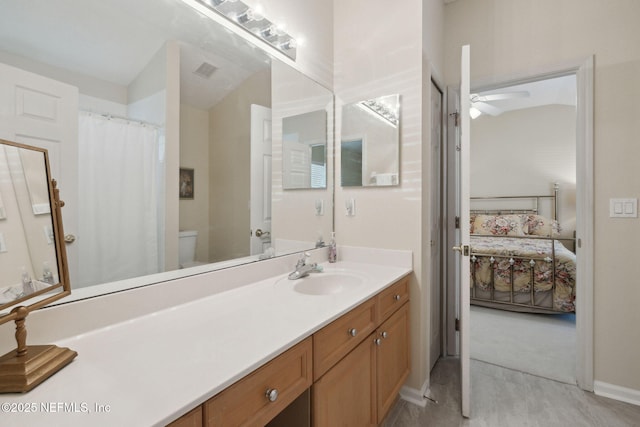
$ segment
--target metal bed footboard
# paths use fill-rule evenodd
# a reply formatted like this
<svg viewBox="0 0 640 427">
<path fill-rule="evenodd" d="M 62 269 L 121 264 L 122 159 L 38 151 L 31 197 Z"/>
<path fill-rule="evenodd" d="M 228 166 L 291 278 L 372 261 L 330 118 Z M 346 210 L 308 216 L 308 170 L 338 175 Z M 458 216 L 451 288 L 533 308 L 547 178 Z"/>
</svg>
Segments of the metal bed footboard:
<svg viewBox="0 0 640 427">
<path fill-rule="evenodd" d="M 555 238 L 535 236 L 508 236 L 476 235 L 480 237 L 496 237 L 512 239 L 533 239 L 550 241 L 550 253 L 537 256 L 500 255 L 488 253 L 484 253 L 474 249 L 472 243 L 470 252 L 471 260 L 471 303 L 476 305 L 499 306 L 505 309 L 512 307 L 518 308 L 522 311 L 531 311 L 553 313 L 566 313 L 566 311 L 554 308 L 556 288 L 556 264 L 555 241 L 574 240 L 570 238 Z M 548 306 L 536 299 L 536 272 L 537 260 L 551 265 L 551 289 L 544 291 L 550 294 Z M 516 295 L 525 295 L 525 292 L 515 292 L 515 267 L 519 260 L 522 265 L 528 265 L 529 285 L 529 295 L 528 302 L 516 301 Z M 500 260 L 507 260 L 509 267 L 509 289 L 508 294 L 509 300 L 496 299 L 496 292 L 506 293 L 507 291 L 496 291 L 495 280 L 496 271 Z M 483 259 L 488 259 L 490 268 L 489 290 L 480 290 L 478 286 L 477 271 L 476 265 Z M 479 295 L 480 292 L 489 293 L 489 297 Z"/>
</svg>

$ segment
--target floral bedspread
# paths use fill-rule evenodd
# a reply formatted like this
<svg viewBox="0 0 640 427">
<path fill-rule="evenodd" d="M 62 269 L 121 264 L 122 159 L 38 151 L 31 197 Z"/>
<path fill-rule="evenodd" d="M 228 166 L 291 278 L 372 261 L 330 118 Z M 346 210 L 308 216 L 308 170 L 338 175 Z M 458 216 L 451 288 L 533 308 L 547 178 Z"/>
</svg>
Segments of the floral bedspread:
<svg viewBox="0 0 640 427">
<path fill-rule="evenodd" d="M 513 258 L 513 288 L 515 293 L 529 293 L 534 285 L 534 292 L 549 291 L 552 287 L 553 278 L 552 247 L 552 241 L 555 249 L 555 288 L 553 297 L 554 309 L 569 312 L 575 311 L 575 294 L 576 256 L 559 241 L 548 239 L 511 238 L 507 237 L 479 236 L 471 235 L 471 286 L 486 291 L 491 290 L 491 272 L 493 264 L 494 272 L 495 290 L 507 292 L 511 290 L 510 273 L 511 261 Z M 531 270 L 533 264 L 533 285 Z M 493 262 L 489 259 L 493 256 L 495 258 Z"/>
</svg>

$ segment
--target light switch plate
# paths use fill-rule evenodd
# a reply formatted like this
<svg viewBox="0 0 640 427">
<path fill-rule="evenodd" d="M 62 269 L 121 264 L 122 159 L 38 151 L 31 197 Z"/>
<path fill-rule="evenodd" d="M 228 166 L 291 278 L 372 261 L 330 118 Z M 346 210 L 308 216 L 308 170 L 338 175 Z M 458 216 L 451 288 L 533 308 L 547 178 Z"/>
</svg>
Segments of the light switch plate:
<svg viewBox="0 0 640 427">
<path fill-rule="evenodd" d="M 610 199 L 610 217 L 615 218 L 637 218 L 638 216 L 637 208 L 638 200 L 637 198 L 616 198 L 614 199 Z"/>
<path fill-rule="evenodd" d="M 4 237 L 4 233 L 0 233 L 0 253 L 8 251 Z"/>
</svg>

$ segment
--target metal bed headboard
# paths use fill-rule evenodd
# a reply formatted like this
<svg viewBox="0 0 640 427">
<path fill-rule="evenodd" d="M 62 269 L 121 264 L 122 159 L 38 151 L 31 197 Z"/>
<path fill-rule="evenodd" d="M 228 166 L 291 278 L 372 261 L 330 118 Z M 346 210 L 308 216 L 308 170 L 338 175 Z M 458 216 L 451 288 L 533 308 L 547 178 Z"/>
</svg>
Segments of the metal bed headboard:
<svg viewBox="0 0 640 427">
<path fill-rule="evenodd" d="M 514 214 L 538 214 L 539 212 L 540 201 L 544 199 L 551 199 L 552 205 L 552 220 L 558 220 L 558 206 L 557 199 L 559 191 L 559 183 L 553 183 L 553 194 L 549 195 L 517 196 L 490 196 L 470 197 L 471 201 L 478 201 L 483 200 L 487 201 L 494 200 L 498 201 L 519 200 L 529 200 L 533 202 L 533 208 L 513 209 L 506 208 L 496 209 L 470 209 L 470 213 L 475 214 L 495 215 Z"/>
</svg>

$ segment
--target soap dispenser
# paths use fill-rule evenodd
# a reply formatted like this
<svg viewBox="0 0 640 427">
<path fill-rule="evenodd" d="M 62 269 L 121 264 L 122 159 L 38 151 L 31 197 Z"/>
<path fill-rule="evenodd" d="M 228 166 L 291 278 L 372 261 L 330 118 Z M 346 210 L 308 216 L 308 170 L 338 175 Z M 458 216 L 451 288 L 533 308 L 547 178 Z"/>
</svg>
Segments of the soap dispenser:
<svg viewBox="0 0 640 427">
<path fill-rule="evenodd" d="M 329 245 L 329 262 L 334 264 L 337 260 L 336 242 L 335 237 L 335 232 L 331 232 L 331 239 Z"/>
</svg>

